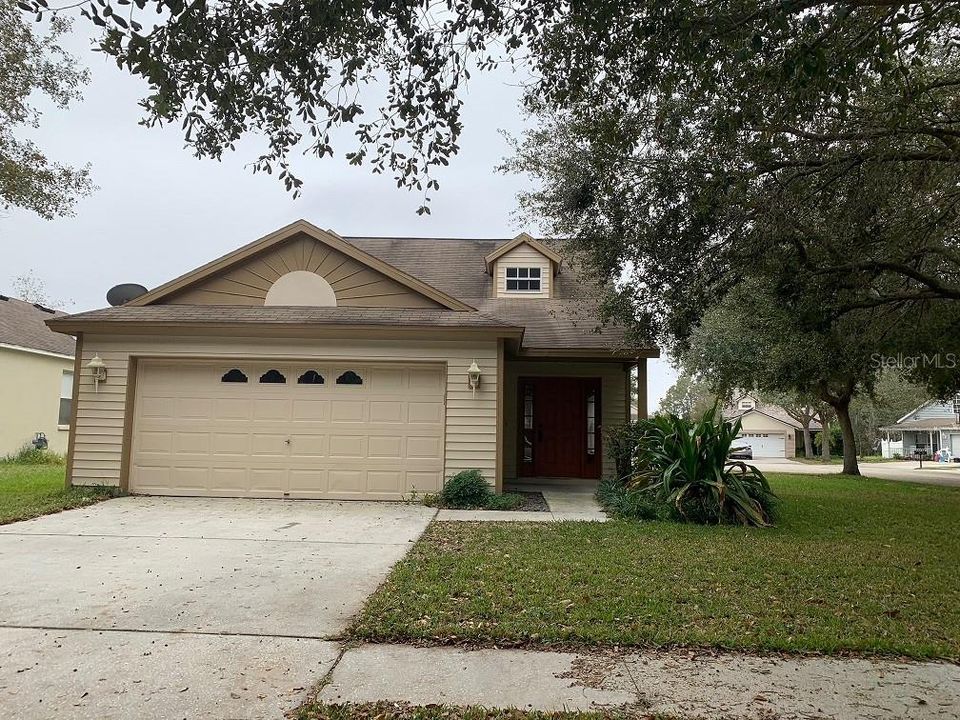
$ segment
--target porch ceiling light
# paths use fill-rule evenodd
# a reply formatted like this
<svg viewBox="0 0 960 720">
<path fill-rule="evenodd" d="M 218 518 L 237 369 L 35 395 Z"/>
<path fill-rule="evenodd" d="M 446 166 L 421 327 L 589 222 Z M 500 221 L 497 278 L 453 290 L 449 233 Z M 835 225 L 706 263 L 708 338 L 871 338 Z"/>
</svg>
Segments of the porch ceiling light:
<svg viewBox="0 0 960 720">
<path fill-rule="evenodd" d="M 91 372 L 95 385 L 95 392 L 98 392 L 98 387 L 100 382 L 105 382 L 107 378 L 107 372 L 106 367 L 103 361 L 96 353 L 87 365 Z"/>
<path fill-rule="evenodd" d="M 467 371 L 468 381 L 468 385 L 475 397 L 476 389 L 480 386 L 481 371 L 475 359 L 471 364 Z"/>
</svg>

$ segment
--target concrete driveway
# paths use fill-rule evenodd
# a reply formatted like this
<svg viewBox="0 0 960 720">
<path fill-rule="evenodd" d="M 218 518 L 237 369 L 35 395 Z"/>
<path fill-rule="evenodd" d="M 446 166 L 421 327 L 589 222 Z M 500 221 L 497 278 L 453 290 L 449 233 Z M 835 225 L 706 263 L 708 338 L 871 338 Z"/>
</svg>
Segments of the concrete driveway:
<svg viewBox="0 0 960 720">
<path fill-rule="evenodd" d="M 435 511 L 424 507 L 376 503 L 127 497 L 82 509 L 0 527 L 0 714 L 4 717 L 57 718 L 277 718 L 304 698 L 307 690 L 329 670 L 340 651 L 336 640 L 365 600 L 423 531 Z"/>
</svg>

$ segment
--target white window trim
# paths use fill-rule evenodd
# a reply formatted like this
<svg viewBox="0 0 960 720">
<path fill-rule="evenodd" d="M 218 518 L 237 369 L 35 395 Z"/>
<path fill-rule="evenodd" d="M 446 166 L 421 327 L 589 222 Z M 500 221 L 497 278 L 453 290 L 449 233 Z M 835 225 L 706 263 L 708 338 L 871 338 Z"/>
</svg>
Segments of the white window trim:
<svg viewBox="0 0 960 720">
<path fill-rule="evenodd" d="M 534 294 L 543 293 L 543 268 L 539 266 L 525 265 L 506 265 L 504 271 L 504 281 L 503 292 L 510 294 Z M 518 289 L 507 289 L 508 280 L 537 280 L 540 286 L 536 289 L 528 289 L 524 290 Z M 528 270 L 528 278 L 508 278 L 506 272 L 511 269 L 517 270 L 524 269 Z M 540 276 L 536 278 L 529 277 L 529 270 L 539 270 Z"/>
</svg>

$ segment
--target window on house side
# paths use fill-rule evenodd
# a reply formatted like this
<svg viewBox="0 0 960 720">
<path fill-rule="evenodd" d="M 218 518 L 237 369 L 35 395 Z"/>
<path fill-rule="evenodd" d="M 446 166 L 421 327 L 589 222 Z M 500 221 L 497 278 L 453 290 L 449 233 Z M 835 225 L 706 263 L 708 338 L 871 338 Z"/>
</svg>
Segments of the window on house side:
<svg viewBox="0 0 960 720">
<path fill-rule="evenodd" d="M 71 422 L 73 401 L 72 398 L 74 373 L 65 369 L 62 373 L 59 406 L 58 425 L 63 426 L 69 426 Z"/>
<path fill-rule="evenodd" d="M 508 267 L 506 270 L 506 290 L 510 292 L 537 292 L 541 291 L 541 269 L 537 267 Z"/>
</svg>

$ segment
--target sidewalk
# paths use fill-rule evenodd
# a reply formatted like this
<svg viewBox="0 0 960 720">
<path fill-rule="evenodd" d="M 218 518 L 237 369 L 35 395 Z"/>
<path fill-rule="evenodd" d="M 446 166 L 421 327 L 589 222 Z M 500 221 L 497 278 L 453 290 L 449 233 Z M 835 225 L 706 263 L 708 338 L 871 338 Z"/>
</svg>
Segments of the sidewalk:
<svg viewBox="0 0 960 720">
<path fill-rule="evenodd" d="M 697 654 L 693 651 L 644 651 L 591 654 L 490 649 L 472 650 L 444 647 L 422 648 L 399 645 L 364 645 L 346 650 L 317 698 L 326 702 L 405 701 L 415 705 L 444 704 L 548 710 L 616 708 L 685 717 L 802 720 L 830 717 L 864 720 L 943 719 L 960 717 L 960 665 L 816 657 L 787 658 L 753 656 L 733 653 Z"/>
<path fill-rule="evenodd" d="M 468 510 L 440 509 L 436 516 L 436 521 L 524 522 L 583 521 L 595 521 L 604 522 L 608 519 L 595 500 L 596 484 L 582 485 L 547 485 L 523 484 L 508 487 L 507 491 L 514 489 L 541 493 L 550 508 L 548 512 Z"/>
</svg>

